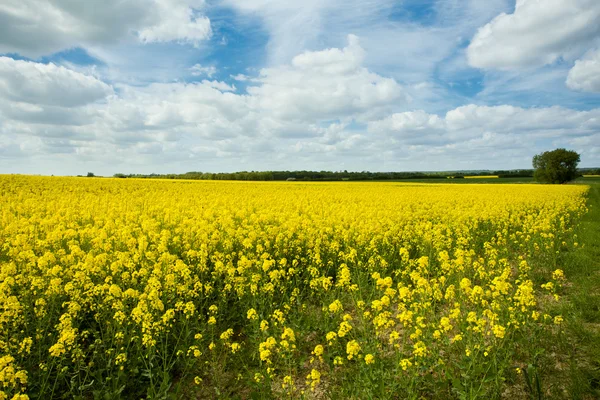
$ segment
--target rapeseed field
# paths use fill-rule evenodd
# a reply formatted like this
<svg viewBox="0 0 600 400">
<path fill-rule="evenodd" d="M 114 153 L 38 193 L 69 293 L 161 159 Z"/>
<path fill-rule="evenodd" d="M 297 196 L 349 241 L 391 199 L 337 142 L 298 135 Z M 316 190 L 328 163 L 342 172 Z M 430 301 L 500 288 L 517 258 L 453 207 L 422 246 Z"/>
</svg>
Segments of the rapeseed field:
<svg viewBox="0 0 600 400">
<path fill-rule="evenodd" d="M 560 335 L 563 316 L 545 313 L 543 304 L 558 300 L 568 279 L 557 263 L 558 253 L 579 246 L 573 230 L 585 209 L 587 186 L 406 184 L 395 183 L 209 182 L 0 176 L 0 399 L 53 398 L 334 398 L 497 398 L 510 383 L 522 378 L 522 366 L 537 350 L 534 339 L 542 333 Z M 534 283 L 533 275 L 543 278 L 543 285 Z"/>
</svg>

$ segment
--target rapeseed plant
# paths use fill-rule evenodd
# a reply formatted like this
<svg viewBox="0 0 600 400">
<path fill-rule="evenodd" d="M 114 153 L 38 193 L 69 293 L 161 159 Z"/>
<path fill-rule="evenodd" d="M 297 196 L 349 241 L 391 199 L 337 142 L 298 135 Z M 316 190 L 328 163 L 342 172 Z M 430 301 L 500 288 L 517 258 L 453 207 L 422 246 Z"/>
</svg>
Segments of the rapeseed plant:
<svg viewBox="0 0 600 400">
<path fill-rule="evenodd" d="M 187 182 L 0 176 L 0 398 L 56 397 L 163 397 L 178 390 L 197 390 L 206 397 L 245 386 L 264 398 L 286 396 L 299 399 L 311 392 L 336 397 L 459 397 L 485 397 L 501 391 L 506 374 L 514 373 L 515 342 L 526 346 L 539 329 L 552 330 L 563 323 L 562 315 L 548 315 L 539 308 L 540 295 L 556 299 L 569 277 L 556 265 L 558 252 L 577 245 L 572 229 L 585 210 L 586 186 L 503 185 L 430 185 L 411 184 Z M 550 267 L 544 285 L 534 284 L 533 274 L 541 265 Z"/>
</svg>

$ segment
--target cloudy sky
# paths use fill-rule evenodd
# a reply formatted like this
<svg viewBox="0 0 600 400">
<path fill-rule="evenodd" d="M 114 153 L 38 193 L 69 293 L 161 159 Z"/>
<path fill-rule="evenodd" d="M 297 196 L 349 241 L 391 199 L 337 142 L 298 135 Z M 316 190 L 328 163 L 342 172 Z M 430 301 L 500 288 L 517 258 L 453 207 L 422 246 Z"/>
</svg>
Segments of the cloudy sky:
<svg viewBox="0 0 600 400">
<path fill-rule="evenodd" d="M 600 167 L 600 0 L 415 0 L 1 0 L 0 5 L 0 173 L 96 174 L 204 171 L 272 170 L 288 169 L 382 171 L 530 168 L 533 154 L 563 146 L 581 153 L 581 167 Z"/>
</svg>

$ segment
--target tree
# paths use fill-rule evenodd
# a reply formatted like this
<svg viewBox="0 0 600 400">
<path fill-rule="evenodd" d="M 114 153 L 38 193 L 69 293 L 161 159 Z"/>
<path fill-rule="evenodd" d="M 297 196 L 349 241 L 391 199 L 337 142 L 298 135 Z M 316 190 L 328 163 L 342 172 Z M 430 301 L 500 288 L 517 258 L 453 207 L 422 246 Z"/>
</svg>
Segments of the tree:
<svg viewBox="0 0 600 400">
<path fill-rule="evenodd" d="M 88 172 L 87 175 L 87 177 L 95 177 L 94 173 L 90 172 Z"/>
<path fill-rule="evenodd" d="M 559 149 L 544 152 L 533 157 L 534 177 L 538 182 L 556 184 L 568 182 L 578 177 L 577 166 L 580 160 L 580 155 L 574 151 L 559 148 Z"/>
</svg>

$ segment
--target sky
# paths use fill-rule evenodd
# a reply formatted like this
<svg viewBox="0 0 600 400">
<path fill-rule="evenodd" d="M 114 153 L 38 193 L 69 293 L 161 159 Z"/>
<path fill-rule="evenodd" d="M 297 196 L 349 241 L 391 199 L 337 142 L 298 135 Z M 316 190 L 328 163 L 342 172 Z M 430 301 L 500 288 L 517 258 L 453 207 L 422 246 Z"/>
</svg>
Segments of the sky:
<svg viewBox="0 0 600 400">
<path fill-rule="evenodd" d="M 581 153 L 581 167 L 600 167 L 600 0 L 591 0 L 257 0 L 1 0 L 0 5 L 0 173 L 74 175 L 79 174 L 225 172 L 248 170 L 415 171 L 530 168 L 534 154 L 562 147 Z"/>
</svg>

